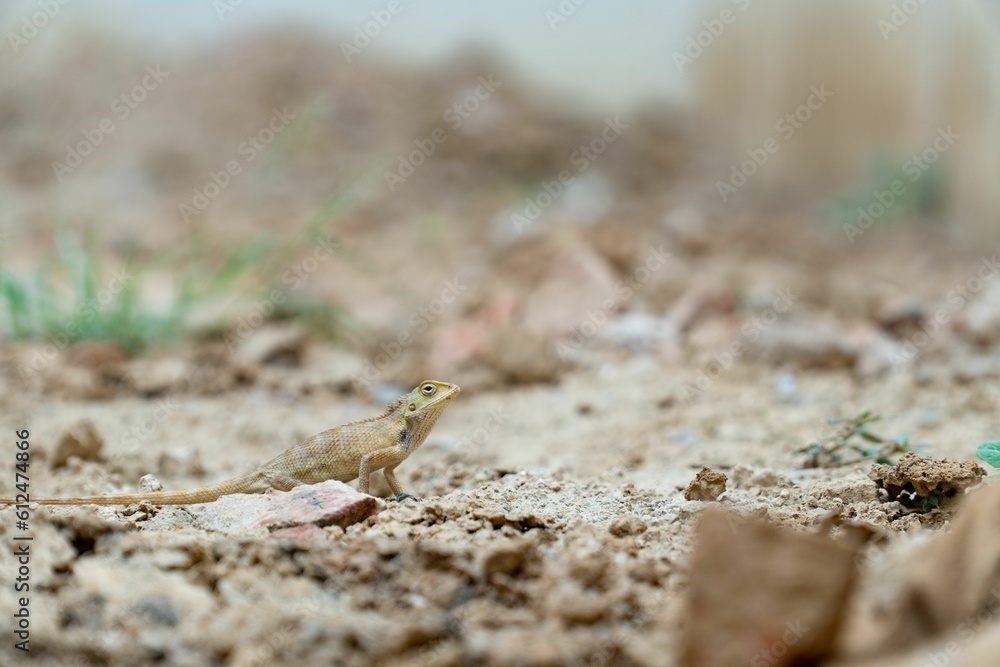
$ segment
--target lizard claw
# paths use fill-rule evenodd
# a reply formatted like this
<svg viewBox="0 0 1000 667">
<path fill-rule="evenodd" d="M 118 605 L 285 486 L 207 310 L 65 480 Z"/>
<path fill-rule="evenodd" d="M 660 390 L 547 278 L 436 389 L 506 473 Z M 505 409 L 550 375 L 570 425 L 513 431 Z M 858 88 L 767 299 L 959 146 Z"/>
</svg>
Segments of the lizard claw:
<svg viewBox="0 0 1000 667">
<path fill-rule="evenodd" d="M 405 493 L 400 493 L 395 498 L 397 502 L 401 502 L 405 500 L 412 500 L 416 501 L 417 499 L 413 496 L 409 494 Z"/>
</svg>

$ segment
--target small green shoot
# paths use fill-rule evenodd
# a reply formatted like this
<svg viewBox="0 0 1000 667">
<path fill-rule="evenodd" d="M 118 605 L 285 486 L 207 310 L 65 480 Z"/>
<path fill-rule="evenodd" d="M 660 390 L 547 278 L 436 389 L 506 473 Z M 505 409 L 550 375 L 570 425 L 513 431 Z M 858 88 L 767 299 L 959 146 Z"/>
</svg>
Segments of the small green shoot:
<svg viewBox="0 0 1000 667">
<path fill-rule="evenodd" d="M 927 513 L 939 507 L 943 491 L 939 488 L 935 488 L 927 497 L 923 498 L 920 509 L 920 513 Z"/>
<path fill-rule="evenodd" d="M 831 436 L 825 437 L 797 450 L 796 453 L 806 454 L 802 465 L 806 468 L 827 468 L 844 466 L 870 460 L 879 463 L 893 465 L 892 457 L 903 454 L 921 446 L 910 442 L 910 435 L 906 434 L 892 438 L 885 438 L 871 431 L 870 425 L 882 420 L 882 416 L 866 411 L 851 419 L 838 418 L 827 420 L 830 425 L 839 425 L 837 432 Z"/>
</svg>

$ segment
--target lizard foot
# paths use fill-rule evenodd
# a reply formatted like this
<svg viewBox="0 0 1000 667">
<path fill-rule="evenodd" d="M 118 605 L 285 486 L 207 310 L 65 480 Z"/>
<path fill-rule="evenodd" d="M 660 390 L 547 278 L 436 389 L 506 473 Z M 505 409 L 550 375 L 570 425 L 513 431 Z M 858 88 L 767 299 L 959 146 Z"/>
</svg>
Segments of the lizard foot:
<svg viewBox="0 0 1000 667">
<path fill-rule="evenodd" d="M 396 497 L 397 502 L 401 502 L 405 500 L 411 500 L 415 501 L 418 499 L 413 496 L 409 494 L 405 493 L 399 493 Z"/>
</svg>

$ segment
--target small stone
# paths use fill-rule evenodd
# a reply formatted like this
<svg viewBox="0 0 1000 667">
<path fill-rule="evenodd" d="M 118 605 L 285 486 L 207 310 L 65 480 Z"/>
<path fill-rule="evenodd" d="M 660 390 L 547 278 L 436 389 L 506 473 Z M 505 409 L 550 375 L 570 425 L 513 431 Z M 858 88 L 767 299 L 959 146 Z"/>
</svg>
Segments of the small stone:
<svg viewBox="0 0 1000 667">
<path fill-rule="evenodd" d="M 855 341 L 849 336 L 847 331 L 836 325 L 817 322 L 787 322 L 779 321 L 767 327 L 763 327 L 757 340 L 748 345 L 749 356 L 774 364 L 792 363 L 802 368 L 835 368 L 853 365 L 861 353 Z"/>
<path fill-rule="evenodd" d="M 792 373 L 779 373 L 772 379 L 773 397 L 775 402 L 786 404 L 793 404 L 799 401 L 796 376 Z"/>
<path fill-rule="evenodd" d="M 483 559 L 483 572 L 488 578 L 498 574 L 513 575 L 522 567 L 526 559 L 526 554 L 522 544 L 502 544 L 492 549 Z"/>
<path fill-rule="evenodd" d="M 897 500 L 907 507 L 925 509 L 928 501 L 945 506 L 951 504 L 953 498 L 963 493 L 966 489 L 976 485 L 986 476 L 986 471 L 974 461 L 968 460 L 963 461 L 921 456 L 908 452 L 902 456 L 896 466 L 873 464 L 868 477 L 876 484 L 888 492 L 890 500 Z"/>
<path fill-rule="evenodd" d="M 974 296 L 965 308 L 959 321 L 962 328 L 968 337 L 980 345 L 987 346 L 1000 340 L 1000 283 L 987 283 L 978 295 Z"/>
<path fill-rule="evenodd" d="M 875 306 L 875 318 L 880 326 L 897 338 L 910 338 L 921 330 L 927 315 L 927 308 L 921 301 L 909 295 L 894 295 L 883 299 Z"/>
<path fill-rule="evenodd" d="M 708 467 L 703 467 L 685 489 L 684 496 L 686 500 L 716 501 L 726 490 L 727 476 L 723 473 L 712 469 Z"/>
<path fill-rule="evenodd" d="M 254 365 L 277 364 L 294 367 L 301 366 L 308 345 L 309 337 L 305 330 L 296 325 L 283 323 L 281 324 L 269 324 L 256 331 L 240 343 L 238 349 L 240 356 L 246 361 Z"/>
<path fill-rule="evenodd" d="M 648 528 L 647 524 L 639 517 L 631 514 L 623 514 L 612 520 L 608 528 L 609 533 L 616 537 L 622 537 L 638 535 L 646 531 Z"/>
<path fill-rule="evenodd" d="M 260 516 L 257 523 L 272 532 L 285 528 L 311 524 L 321 527 L 335 525 L 345 528 L 361 521 L 376 513 L 380 504 L 378 499 L 359 492 L 339 481 L 328 481 L 320 484 L 297 487 L 288 492 L 274 492 L 269 496 L 271 501 L 265 513 Z"/>
<path fill-rule="evenodd" d="M 173 356 L 162 358 L 138 358 L 129 365 L 127 375 L 129 383 L 137 394 L 144 396 L 157 396 L 174 391 L 181 390 L 187 386 L 191 370 L 187 362 L 181 358 Z"/>
<path fill-rule="evenodd" d="M 71 456 L 75 456 L 85 460 L 99 461 L 101 457 L 101 451 L 104 441 L 92 422 L 84 420 L 77 423 L 62 433 L 56 446 L 52 462 L 53 469 L 65 466 Z"/>
<path fill-rule="evenodd" d="M 148 474 L 141 477 L 139 483 L 139 493 L 146 493 L 162 491 L 163 487 L 154 475 Z"/>
<path fill-rule="evenodd" d="M 73 365 L 82 366 L 101 369 L 123 363 L 127 361 L 127 356 L 118 344 L 108 341 L 88 340 L 75 343 L 66 351 L 66 362 Z"/>
<path fill-rule="evenodd" d="M 511 326 L 498 328 L 491 333 L 483 357 L 484 363 L 495 370 L 508 382 L 514 384 L 555 383 L 567 368 L 567 363 L 559 355 L 547 336 L 522 327 Z"/>
<path fill-rule="evenodd" d="M 680 334 L 678 325 L 667 317 L 636 311 L 629 311 L 617 317 L 609 318 L 607 324 L 600 333 L 600 337 L 614 344 L 640 351 L 657 351 L 677 343 Z"/>
<path fill-rule="evenodd" d="M 909 353 L 904 343 L 881 332 L 874 332 L 860 344 L 854 370 L 858 377 L 862 379 L 873 379 L 891 370 L 898 370 L 912 365 L 914 355 Z"/>
</svg>

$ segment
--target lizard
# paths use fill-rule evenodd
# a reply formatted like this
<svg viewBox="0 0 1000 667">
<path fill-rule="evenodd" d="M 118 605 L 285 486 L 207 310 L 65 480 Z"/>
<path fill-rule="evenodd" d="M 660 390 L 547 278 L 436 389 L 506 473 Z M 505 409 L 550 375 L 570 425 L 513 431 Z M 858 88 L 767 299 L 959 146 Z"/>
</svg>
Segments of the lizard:
<svg viewBox="0 0 1000 667">
<path fill-rule="evenodd" d="M 358 478 L 360 492 L 368 494 L 371 473 L 381 469 L 398 502 L 414 496 L 404 494 L 395 474 L 396 468 L 423 443 L 443 411 L 460 392 L 458 385 L 431 380 L 422 382 L 410 392 L 390 404 L 382 415 L 346 424 L 321 432 L 290 448 L 256 469 L 239 477 L 189 490 L 161 491 L 143 493 L 30 499 L 0 497 L 0 505 L 11 505 L 21 502 L 32 502 L 44 505 L 126 505 L 139 502 L 148 502 L 155 505 L 182 505 L 212 502 L 225 495 L 262 493 L 271 488 L 287 492 L 300 484 L 313 484 L 329 480 L 348 482 Z"/>
</svg>

